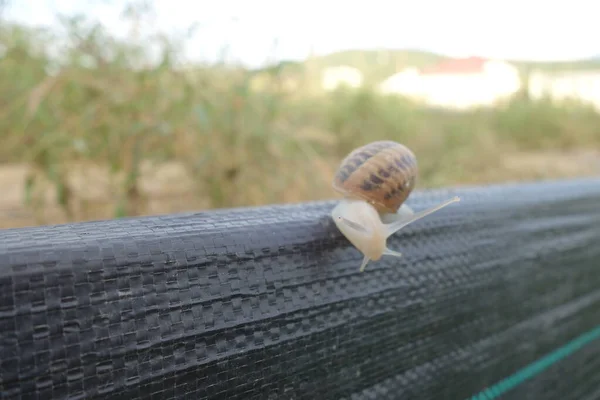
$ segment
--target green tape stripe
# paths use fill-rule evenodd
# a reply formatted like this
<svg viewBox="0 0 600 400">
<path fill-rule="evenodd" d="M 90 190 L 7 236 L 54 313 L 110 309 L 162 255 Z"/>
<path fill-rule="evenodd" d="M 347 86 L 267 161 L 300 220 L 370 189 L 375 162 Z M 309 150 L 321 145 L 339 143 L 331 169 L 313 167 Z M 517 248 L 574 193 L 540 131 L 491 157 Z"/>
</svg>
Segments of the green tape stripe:
<svg viewBox="0 0 600 400">
<path fill-rule="evenodd" d="M 564 358 L 572 354 L 587 344 L 596 339 L 600 338 L 600 325 L 592 330 L 582 335 L 556 350 L 531 364 L 512 375 L 504 379 L 490 387 L 471 397 L 471 400 L 492 400 L 512 389 L 527 380 L 537 375 L 547 368 Z"/>
</svg>

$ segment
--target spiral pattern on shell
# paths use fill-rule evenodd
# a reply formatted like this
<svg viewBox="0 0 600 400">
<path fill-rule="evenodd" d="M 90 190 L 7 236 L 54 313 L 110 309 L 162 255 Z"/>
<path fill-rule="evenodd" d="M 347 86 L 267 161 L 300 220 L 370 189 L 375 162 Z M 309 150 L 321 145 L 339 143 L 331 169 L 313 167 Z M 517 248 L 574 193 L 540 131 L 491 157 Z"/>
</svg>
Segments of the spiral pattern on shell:
<svg viewBox="0 0 600 400">
<path fill-rule="evenodd" d="M 353 150 L 341 163 L 334 177 L 333 184 L 334 189 L 349 198 L 356 198 L 368 201 L 380 212 L 392 213 L 397 211 L 413 190 L 416 181 L 417 171 L 417 164 L 416 157 L 410 149 L 399 143 L 392 141 L 376 141 Z"/>
</svg>

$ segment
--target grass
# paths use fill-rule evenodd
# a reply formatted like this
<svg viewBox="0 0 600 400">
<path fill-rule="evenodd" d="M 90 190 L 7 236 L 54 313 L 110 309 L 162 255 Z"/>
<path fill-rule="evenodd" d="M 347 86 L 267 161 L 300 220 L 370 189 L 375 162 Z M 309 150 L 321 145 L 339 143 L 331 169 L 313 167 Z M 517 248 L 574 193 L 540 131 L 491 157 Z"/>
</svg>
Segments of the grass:
<svg viewBox="0 0 600 400">
<path fill-rule="evenodd" d="M 551 169 L 519 168 L 506 161 L 528 154 L 564 154 L 572 151 L 571 163 L 581 163 L 577 152 L 600 147 L 600 114 L 580 103 L 557 106 L 547 101 L 533 102 L 521 94 L 493 110 L 482 109 L 459 113 L 427 109 L 405 99 L 379 96 L 369 88 L 322 93 L 315 89 L 319 70 L 328 65 L 360 58 L 359 67 L 370 72 L 373 83 L 398 65 L 422 65 L 438 60 L 441 56 L 416 52 L 395 53 L 384 61 L 373 53 L 342 52 L 301 64 L 289 63 L 255 72 L 216 64 L 184 68 L 174 66 L 174 49 L 165 45 L 159 64 L 136 69 L 146 58 L 145 49 L 110 37 L 93 25 L 71 31 L 73 42 L 59 67 L 44 51 L 56 41 L 50 34 L 2 23 L 0 35 L 0 163 L 27 165 L 23 189 L 25 206 L 36 212 L 38 223 L 46 223 L 42 213 L 52 201 L 60 206 L 66 221 L 147 214 L 148 195 L 146 172 L 170 164 L 180 172 L 164 180 L 162 196 L 181 196 L 179 189 L 189 192 L 196 201 L 180 207 L 216 208 L 324 199 L 336 196 L 330 188 L 331 177 L 342 158 L 354 148 L 376 139 L 400 140 L 416 152 L 420 165 L 419 188 L 508 180 L 558 177 L 563 172 Z M 83 213 L 94 189 L 104 197 L 102 211 Z M 569 174 L 587 173 L 585 167 Z"/>
</svg>

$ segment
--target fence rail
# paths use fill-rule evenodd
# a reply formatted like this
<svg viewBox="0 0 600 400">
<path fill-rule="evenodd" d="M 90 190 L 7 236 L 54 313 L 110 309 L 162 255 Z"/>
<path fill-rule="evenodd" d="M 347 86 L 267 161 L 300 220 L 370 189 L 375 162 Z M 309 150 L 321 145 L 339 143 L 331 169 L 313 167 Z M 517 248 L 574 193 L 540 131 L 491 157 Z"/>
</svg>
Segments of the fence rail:
<svg viewBox="0 0 600 400">
<path fill-rule="evenodd" d="M 343 238 L 328 216 L 334 202 L 319 202 L 4 230 L 0 232 L 0 398 L 202 399 L 207 398 L 248 399 L 385 399 L 457 399 L 478 398 L 543 399 L 592 399 L 600 388 L 600 266 L 600 178 L 417 192 L 407 202 L 416 210 L 428 207 L 457 193 L 462 201 L 407 227 L 388 241 L 391 248 L 402 251 L 404 258 L 385 257 L 359 272 L 362 255 Z"/>
</svg>

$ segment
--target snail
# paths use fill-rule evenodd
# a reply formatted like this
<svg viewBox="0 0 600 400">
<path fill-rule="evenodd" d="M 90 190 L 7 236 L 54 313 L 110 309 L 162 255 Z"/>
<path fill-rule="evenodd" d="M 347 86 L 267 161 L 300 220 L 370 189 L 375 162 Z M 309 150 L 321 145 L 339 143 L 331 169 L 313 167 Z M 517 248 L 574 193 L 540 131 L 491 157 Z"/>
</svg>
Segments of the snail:
<svg viewBox="0 0 600 400">
<path fill-rule="evenodd" d="M 401 257 L 402 253 L 387 248 L 387 238 L 411 223 L 460 200 L 457 196 L 431 208 L 416 213 L 404 203 L 416 185 L 417 167 L 416 157 L 410 149 L 402 144 L 388 140 L 372 142 L 354 150 L 343 159 L 334 177 L 332 187 L 345 197 L 330 211 L 335 224 L 341 232 L 364 256 L 360 269 L 362 273 L 370 260 L 378 260 L 384 255 Z"/>
</svg>

